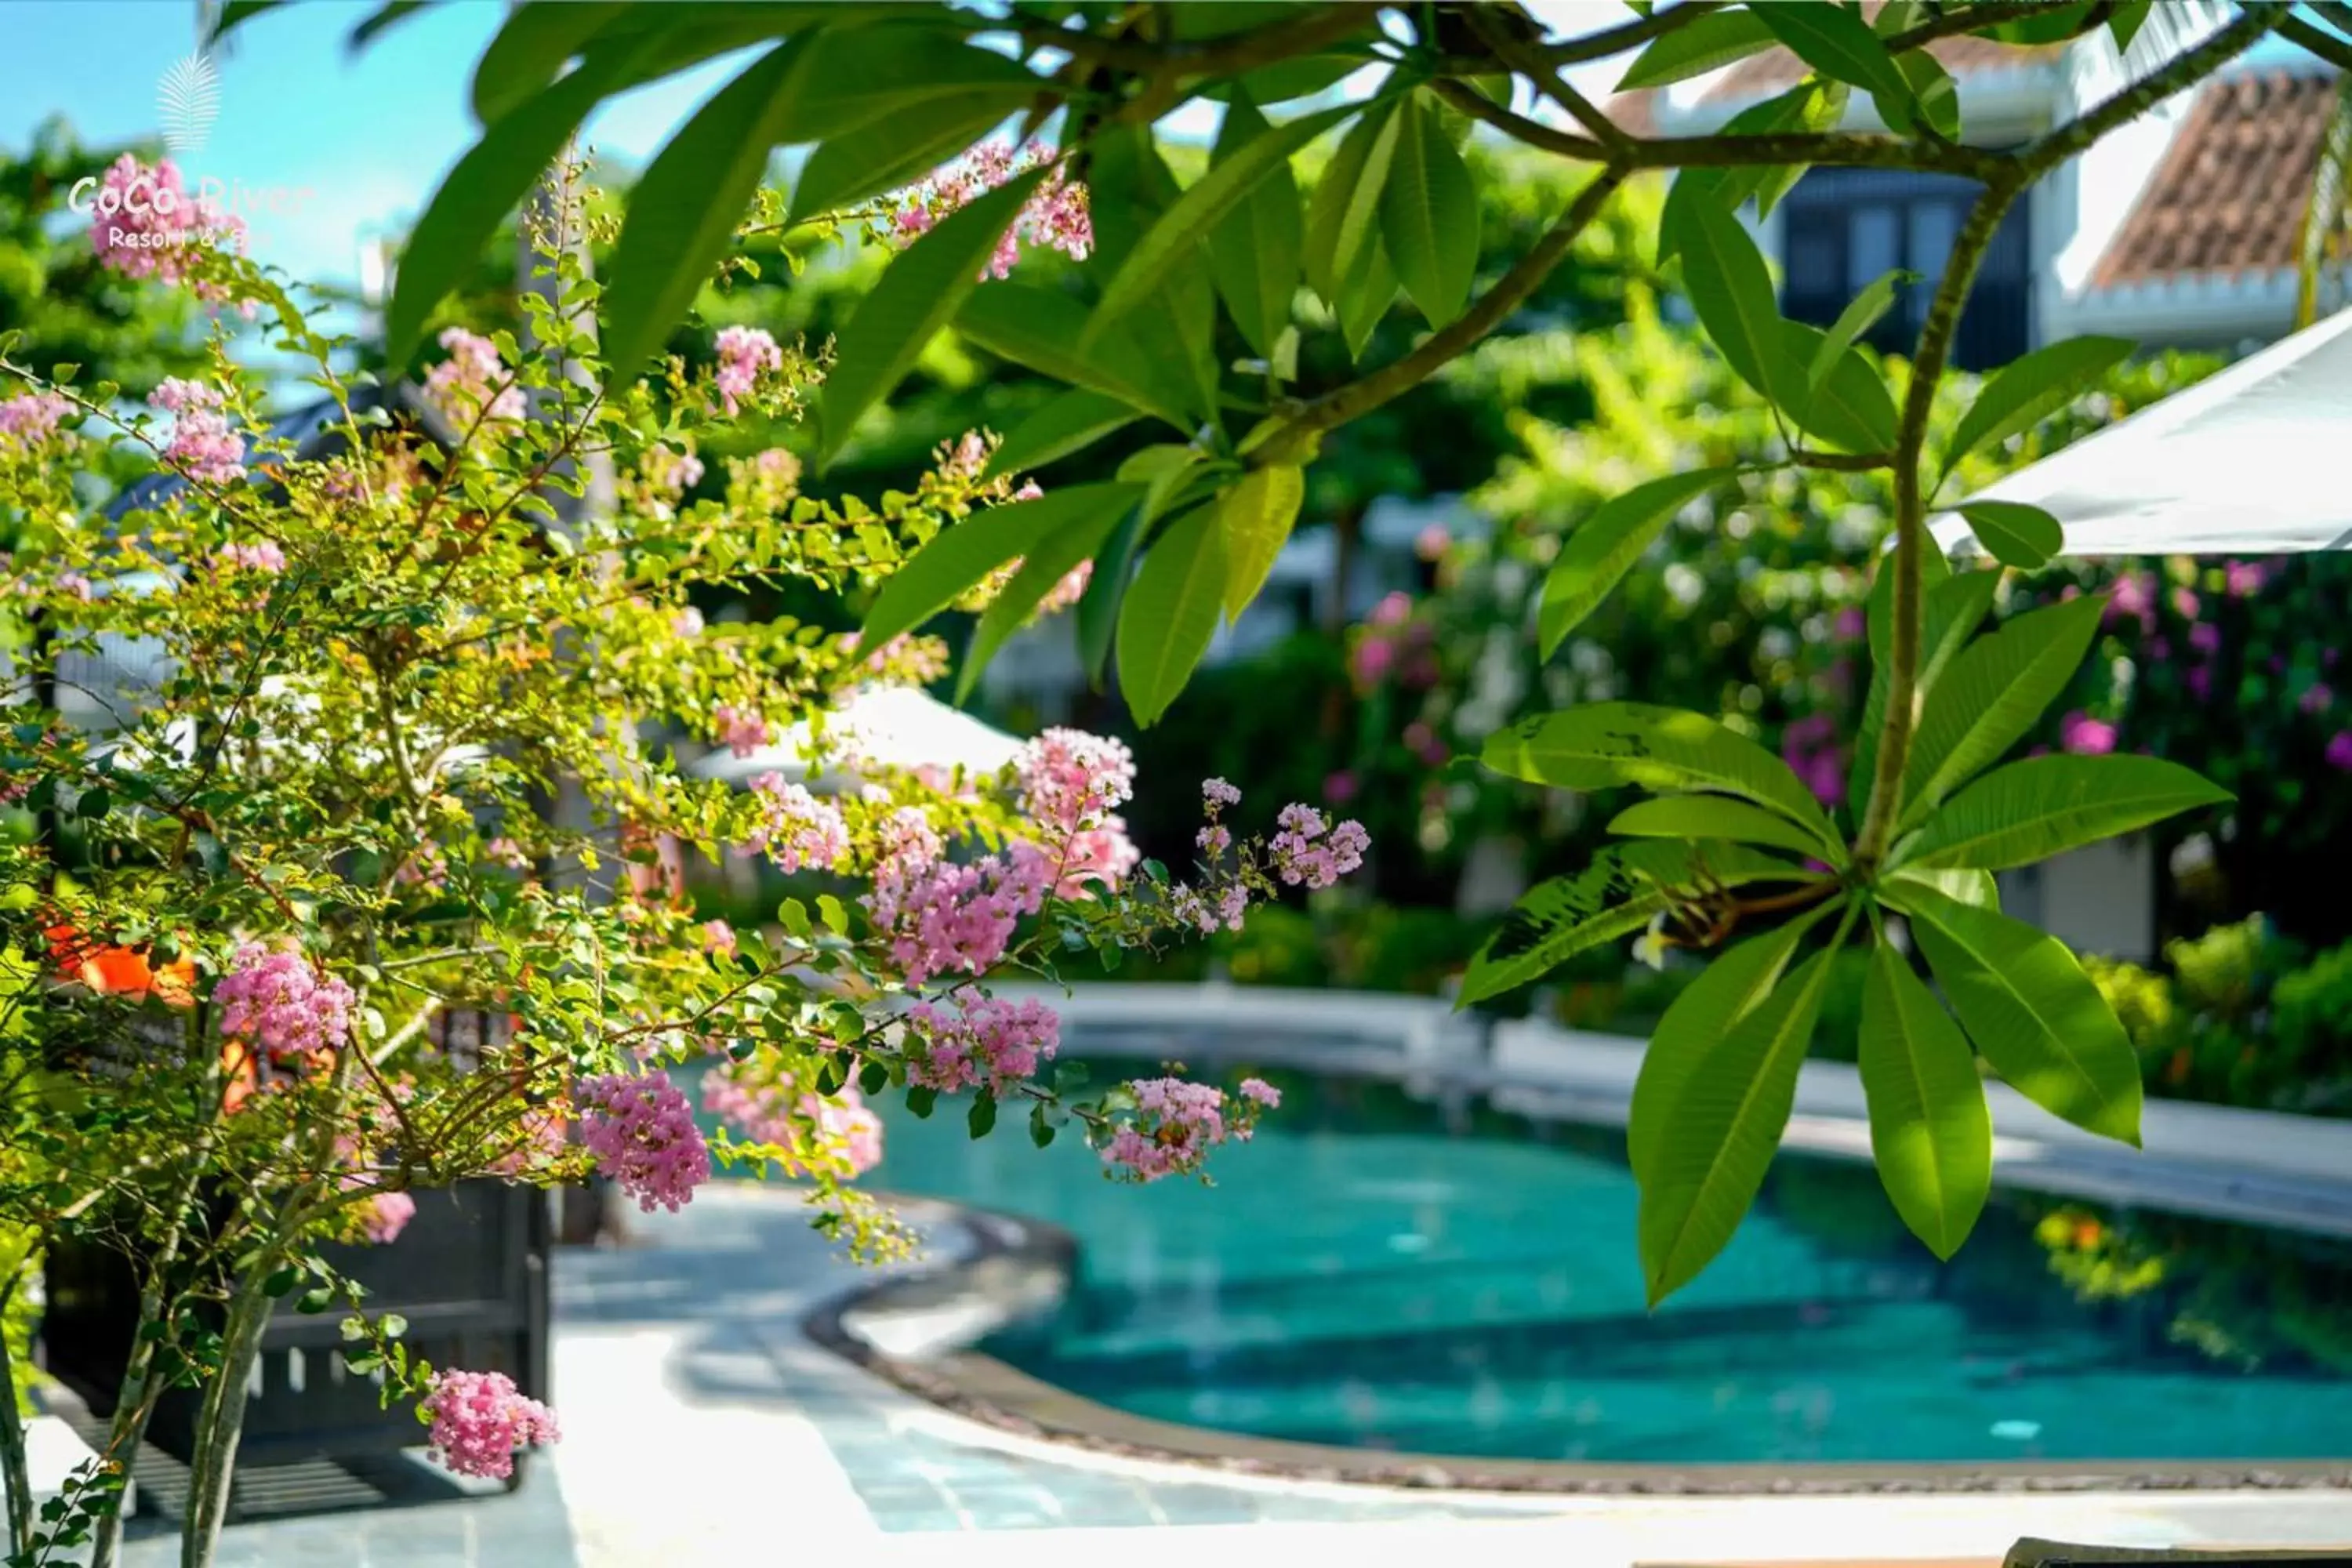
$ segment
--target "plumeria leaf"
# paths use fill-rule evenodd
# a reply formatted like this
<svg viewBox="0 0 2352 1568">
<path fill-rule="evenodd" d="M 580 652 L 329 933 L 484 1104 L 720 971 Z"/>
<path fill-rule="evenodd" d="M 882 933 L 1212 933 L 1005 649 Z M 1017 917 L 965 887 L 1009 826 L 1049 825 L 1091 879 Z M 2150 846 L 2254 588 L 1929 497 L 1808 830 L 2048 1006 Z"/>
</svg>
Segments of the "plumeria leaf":
<svg viewBox="0 0 2352 1568">
<path fill-rule="evenodd" d="M 2138 1146 L 2142 1093 L 2138 1058 L 2112 1008 L 2067 948 L 2055 938 L 2006 916 L 1951 900 L 1913 883 L 1887 883 L 1883 889 L 1887 903 L 1909 915 L 1915 938 L 1975 1047 L 2011 1086 L 2059 1117 L 2095 1133 Z"/>
<path fill-rule="evenodd" d="M 2000 579 L 1999 572 L 1984 571 L 1948 576 L 1929 585 L 1925 595 L 1922 650 L 1916 688 L 1922 700 L 1932 691 L 1946 668 L 1973 636 L 1990 610 Z M 1893 576 L 1891 557 L 1884 560 L 1872 593 L 1868 621 L 1874 664 L 1853 765 L 1849 775 L 1849 800 L 1866 803 L 1875 779 L 1876 758 L 1888 702 L 1888 644 Z M 1940 554 L 1930 548 L 1926 562 L 1948 573 Z"/>
<path fill-rule="evenodd" d="M 835 363 L 824 384 L 820 405 L 821 455 L 828 460 L 841 449 L 860 416 L 893 388 L 935 334 L 950 322 L 977 286 L 984 266 L 1045 171 L 1033 168 L 955 211 L 892 261 L 837 334 Z"/>
<path fill-rule="evenodd" d="M 1780 815 L 1726 795 L 1675 795 L 1643 800 L 1618 814 L 1608 825 L 1608 831 L 1620 836 L 1691 840 L 1716 839 L 1782 849 L 1837 865 L 1844 863 L 1844 851 L 1822 845 L 1814 837 Z"/>
<path fill-rule="evenodd" d="M 955 317 L 956 331 L 990 352 L 1070 384 L 1114 396 L 1189 434 L 1192 388 L 1165 375 L 1134 346 L 1124 330 L 1111 333 L 1098 352 L 1082 353 L 1076 345 L 1089 318 L 1083 303 L 1059 289 L 1002 279 L 972 292 Z"/>
<path fill-rule="evenodd" d="M 1828 852 L 1842 844 L 1817 799 L 1785 762 L 1717 721 L 1695 712 L 1632 702 L 1586 703 L 1522 722 L 1490 738 L 1481 758 L 1489 769 L 1530 782 L 1589 791 L 1632 784 L 1654 791 L 1715 791 L 1738 796 L 1766 807 L 1803 828 Z"/>
<path fill-rule="evenodd" d="M 1916 281 L 1916 275 L 1897 268 L 1882 274 L 1855 295 L 1823 336 L 1807 370 L 1805 380 L 1809 392 L 1818 392 L 1841 357 L 1882 319 L 1894 303 L 1897 288 Z"/>
<path fill-rule="evenodd" d="M 788 221 L 797 223 L 824 212 L 840 210 L 923 177 L 978 142 L 1034 94 L 1032 88 L 1012 84 L 998 89 L 974 88 L 953 96 L 907 105 L 884 118 L 827 140 L 811 152 L 795 182 Z"/>
<path fill-rule="evenodd" d="M 1752 9 L 1730 8 L 1705 14 L 1652 41 L 1634 60 L 1616 87 L 1620 92 L 1665 86 L 1709 73 L 1773 46 L 1777 36 Z"/>
<path fill-rule="evenodd" d="M 1995 770 L 1961 791 L 1928 817 L 1923 828 L 1896 847 L 1896 864 L 1997 870 L 2032 864 L 2073 848 L 2141 828 L 2181 812 L 2229 802 L 2232 795 L 2185 767 L 2153 757 L 2050 755 L 2021 760 Z"/>
<path fill-rule="evenodd" d="M 1598 606 L 1654 542 L 1675 515 L 1696 499 L 1729 481 L 1738 471 L 1727 467 L 1692 469 L 1646 482 L 1601 504 L 1569 533 L 1543 586 L 1539 616 L 1539 648 L 1549 658 L 1571 630 Z"/>
<path fill-rule="evenodd" d="M 1990 1189 L 1992 1131 L 1989 1109 L 1968 1038 L 1902 955 L 1885 941 L 1877 945 L 1864 989 L 1858 1059 L 1869 1112 L 1873 1152 L 1884 1186 L 1907 1226 L 1941 1259 L 1952 1257 L 1976 1223 Z"/>
<path fill-rule="evenodd" d="M 858 647 L 868 653 L 917 626 L 1007 563 L 1024 556 L 1066 528 L 1088 526 L 1105 514 L 1115 515 L 1141 498 L 1142 486 L 1108 483 L 1060 489 L 1039 499 L 992 507 L 943 530 L 887 578 L 866 616 Z"/>
<path fill-rule="evenodd" d="M 2105 599 L 2089 595 L 2020 615 L 1990 635 L 1969 645 L 1955 657 L 1925 699 L 1904 783 L 1904 811 L 1898 826 L 1914 826 L 1954 789 L 1999 758 L 2025 735 L 2079 668 L 2097 629 Z"/>
<path fill-rule="evenodd" d="M 2082 393 L 2130 354 L 2135 345 L 2124 339 L 2083 336 L 2051 343 L 2011 363 L 1988 381 L 1960 420 L 1943 460 L 1947 470 L 1978 447 L 1997 445 L 2028 429 Z"/>
<path fill-rule="evenodd" d="M 1303 227 L 1299 188 L 1286 156 L 1255 181 L 1248 194 L 1208 230 L 1208 254 L 1215 285 L 1242 336 L 1260 357 L 1271 358 L 1283 331 L 1289 325 L 1299 276 Z M 1212 160 L 1222 166 L 1260 138 L 1275 133 L 1244 90 L 1236 87 L 1222 124 Z"/>
<path fill-rule="evenodd" d="M 990 461 L 989 473 L 1007 476 L 1042 468 L 1082 449 L 1133 423 L 1140 416 L 1133 405 L 1118 398 L 1082 387 L 1072 387 L 1050 398 L 1007 435 Z"/>
<path fill-rule="evenodd" d="M 1310 197 L 1302 258 L 1307 281 L 1336 309 L 1345 281 L 1360 276 L 1367 248 L 1377 241 L 1377 216 L 1381 189 L 1386 181 L 1398 132 L 1393 100 L 1371 103 L 1342 139 Z"/>
<path fill-rule="evenodd" d="M 1201 506 L 1175 521 L 1150 545 L 1119 616 L 1117 652 L 1120 689 L 1138 722 L 1147 727 L 1158 720 L 1181 691 L 1215 634 L 1229 574 L 1225 540 L 1213 506 Z"/>
<path fill-rule="evenodd" d="M 1381 191 L 1380 219 L 1382 246 L 1405 292 L 1433 326 L 1444 326 L 1458 317 L 1465 305 L 1476 268 L 1479 221 L 1476 196 L 1469 169 L 1452 142 L 1434 106 L 1417 94 L 1406 97 L 1399 110 L 1397 139 L 1389 175 Z"/>
<path fill-rule="evenodd" d="M 1295 466 L 1275 466 L 1252 470 L 1217 501 L 1218 526 L 1223 533 L 1229 571 L 1223 605 L 1228 620 L 1235 620 L 1260 592 L 1297 520 L 1305 495 L 1304 470 Z"/>
<path fill-rule="evenodd" d="M 2000 563 L 2024 571 L 2035 571 L 2048 564 L 2063 546 L 2063 529 L 2058 521 L 2043 509 L 2022 503 L 1986 500 L 1963 503 L 1959 509 L 1969 522 L 1977 541 Z"/>
<path fill-rule="evenodd" d="M 1824 76 L 1870 92 L 1887 125 L 1900 134 L 1908 134 L 1916 125 L 1917 110 L 1910 82 L 1857 9 L 1851 10 L 1819 0 L 1780 0 L 1752 11 L 1772 33 L 1807 65 Z"/>
<path fill-rule="evenodd" d="M 956 701 L 961 704 L 1003 642 L 1032 618 L 1038 606 L 1076 567 L 1093 559 L 1107 537 L 1133 507 L 1130 487 L 1112 486 L 1095 516 L 1071 522 L 1053 531 L 1025 556 L 1022 567 L 996 595 L 981 616 L 957 677 Z"/>
</svg>

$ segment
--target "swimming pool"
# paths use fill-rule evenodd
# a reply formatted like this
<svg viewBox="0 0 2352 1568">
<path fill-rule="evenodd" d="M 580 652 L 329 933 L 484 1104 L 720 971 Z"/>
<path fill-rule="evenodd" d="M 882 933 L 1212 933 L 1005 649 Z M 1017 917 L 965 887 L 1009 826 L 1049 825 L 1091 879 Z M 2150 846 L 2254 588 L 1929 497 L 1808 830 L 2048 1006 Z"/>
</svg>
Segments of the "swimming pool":
<svg viewBox="0 0 2352 1568">
<path fill-rule="evenodd" d="M 1216 1184 L 1113 1185 L 1075 1139 L 1040 1152 L 1017 1136 L 969 1141 L 959 1115 L 919 1121 L 894 1110 L 877 1185 L 1034 1216 L 1069 1229 L 1083 1247 L 1079 1277 L 1059 1319 L 982 1347 L 1038 1378 L 1142 1416 L 1297 1441 L 1465 1457 L 1674 1464 L 2125 1460 L 2279 1460 L 2352 1458 L 2352 1262 L 2343 1243 L 1996 1194 L 1977 1233 L 1952 1265 L 1941 1265 L 1903 1231 L 1866 1166 L 1784 1153 L 1736 1240 L 1706 1272 L 1655 1314 L 1645 1311 L 1634 1244 L 1635 1191 L 1616 1131 L 1534 1124 L 1483 1110 L 1450 1118 L 1382 1083 L 1268 1072 L 1287 1097 L 1252 1144 L 1219 1151 Z M 1143 1065 L 1097 1061 L 1097 1080 Z"/>
</svg>

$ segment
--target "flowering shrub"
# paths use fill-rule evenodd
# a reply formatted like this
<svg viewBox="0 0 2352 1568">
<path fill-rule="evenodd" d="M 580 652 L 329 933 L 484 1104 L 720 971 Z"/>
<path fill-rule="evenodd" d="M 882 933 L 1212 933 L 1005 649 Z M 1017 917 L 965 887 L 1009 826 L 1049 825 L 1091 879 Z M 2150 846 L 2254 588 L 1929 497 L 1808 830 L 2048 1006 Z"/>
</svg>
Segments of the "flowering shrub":
<svg viewBox="0 0 2352 1568">
<path fill-rule="evenodd" d="M 944 647 L 912 633 L 865 640 L 839 626 L 707 619 L 689 600 L 786 582 L 826 596 L 870 596 L 932 539 L 1040 492 L 988 468 L 992 437 L 954 442 L 916 484 L 870 503 L 805 497 L 788 451 L 734 460 L 713 487 L 695 452 L 743 420 L 794 416 L 817 367 L 757 327 L 721 331 L 714 363 L 606 389 L 573 374 L 585 346 L 562 326 L 588 287 L 561 234 L 536 233 L 547 254 L 525 339 L 451 326 L 411 400 L 352 384 L 295 299 L 227 250 L 127 273 L 256 311 L 325 393 L 317 431 L 263 420 L 259 387 L 216 340 L 206 374 L 165 382 L 147 410 L 0 353 L 0 514 L 15 520 L 0 607 L 20 652 L 0 742 L 5 796 L 32 829 L 0 845 L 0 908 L 12 952 L 0 1031 L 0 1210 L 36 1237 L 125 1251 L 143 1296 L 120 1402 L 86 1486 L 116 1489 L 158 1395 L 174 1383 L 242 1388 L 274 1301 L 299 1288 L 306 1310 L 348 1307 L 349 1364 L 418 1408 L 446 1464 L 472 1475 L 509 1475 L 516 1450 L 555 1440 L 553 1415 L 499 1374 L 432 1366 L 320 1249 L 330 1241 L 394 1245 L 420 1217 L 413 1191 L 485 1178 L 552 1185 L 601 1171 L 646 1210 L 679 1208 L 722 1169 L 799 1178 L 814 1223 L 864 1258 L 907 1244 L 894 1218 L 852 1184 L 882 1155 L 874 1098 L 901 1095 L 919 1114 L 961 1096 L 977 1134 L 1018 1105 L 1041 1143 L 1073 1123 L 1100 1149 L 1150 1141 L 1172 1171 L 1247 1129 L 1259 1100 L 1210 1126 L 1166 1109 L 1220 1099 L 1215 1086 L 1086 1097 L 1053 1066 L 1060 1026 L 1050 1005 L 989 994 L 1004 968 L 1049 973 L 1054 953 L 1151 946 L 1196 927 L 1184 900 L 1210 898 L 1229 921 L 1292 883 L 1339 876 L 1361 855 L 1362 833 L 1293 806 L 1281 842 L 1224 837 L 1192 888 L 1139 860 L 1117 812 L 1139 784 L 1124 747 L 1074 731 L 1049 731 L 997 776 L 947 777 L 875 763 L 835 710 L 862 686 L 936 676 Z M 761 930 L 698 919 L 683 888 L 683 854 L 740 847 L 840 888 Z M 200 1431 L 186 1530 L 199 1561 L 217 1536 L 245 1401 L 223 1398 Z M 678 765 L 696 741 L 743 752 L 789 742 L 812 785 L 768 773 L 740 792 Z M 79 479 L 121 447 L 173 479 L 110 519 L 93 518 Z M 1084 202 L 1076 186 L 1050 184 L 1023 242 L 1082 245 Z M 436 1044 L 452 1011 L 496 1012 L 510 1026 L 463 1052 Z M 669 1068 L 709 1060 L 704 1099 L 725 1130 L 706 1139 Z M 91 654 L 125 646 L 155 650 L 158 677 L 122 682 Z M 1017 618 L 1075 601 L 1068 567 Z M 194 1309 L 226 1302 L 216 1333 Z"/>
</svg>

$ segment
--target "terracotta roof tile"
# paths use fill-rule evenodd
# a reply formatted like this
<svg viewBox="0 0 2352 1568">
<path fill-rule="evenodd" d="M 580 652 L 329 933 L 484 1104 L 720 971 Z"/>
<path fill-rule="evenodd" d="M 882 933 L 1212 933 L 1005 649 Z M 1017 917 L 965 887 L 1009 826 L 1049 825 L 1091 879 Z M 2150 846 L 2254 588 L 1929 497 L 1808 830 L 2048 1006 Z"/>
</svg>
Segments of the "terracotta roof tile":
<svg viewBox="0 0 2352 1568">
<path fill-rule="evenodd" d="M 1794 55 L 1782 47 L 1748 57 L 1730 68 L 1703 95 L 1702 102 L 1758 100 L 1794 86 L 1807 76 L 1809 68 Z M 2064 45 L 2010 46 L 1968 36 L 1959 36 L 1928 43 L 1926 50 L 1956 77 L 2037 62 L 2063 52 Z"/>
<path fill-rule="evenodd" d="M 2168 153 L 2103 258 L 2093 282 L 2099 289 L 2187 273 L 2233 273 L 2293 267 L 2295 241 L 2319 147 L 2338 92 L 2334 75 L 2266 71 L 2217 78 L 2199 93 Z"/>
<path fill-rule="evenodd" d="M 1601 110 L 1611 121 L 1631 135 L 1647 138 L 1659 134 L 1656 112 L 1657 89 L 1640 89 L 1612 94 L 1601 103 Z"/>
</svg>

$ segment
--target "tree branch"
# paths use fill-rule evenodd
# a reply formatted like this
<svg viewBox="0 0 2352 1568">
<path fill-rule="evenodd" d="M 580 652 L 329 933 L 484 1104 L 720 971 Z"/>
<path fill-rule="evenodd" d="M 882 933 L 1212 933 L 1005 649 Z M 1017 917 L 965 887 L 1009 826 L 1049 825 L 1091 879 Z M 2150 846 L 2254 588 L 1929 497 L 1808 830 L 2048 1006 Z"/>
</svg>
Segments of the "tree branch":
<svg viewBox="0 0 2352 1568">
<path fill-rule="evenodd" d="M 1299 454 L 1321 434 L 1362 415 L 1417 385 L 1501 324 L 1551 273 L 1627 176 L 1622 163 L 1612 163 L 1584 187 L 1543 237 L 1461 316 L 1389 365 L 1304 405 L 1253 457 L 1258 467 L 1300 461 Z"/>
<path fill-rule="evenodd" d="M 2013 155 L 2015 162 L 2032 171 L 2027 178 L 2037 178 L 2066 159 L 2084 151 L 2107 133 L 2205 77 L 2252 46 L 2286 17 L 2285 7 L 2258 4 L 2199 45 L 2176 56 L 2157 70 L 2115 94 L 2064 125 L 2059 126 Z"/>
<path fill-rule="evenodd" d="M 2070 8 L 2074 0 L 1988 0 L 1961 7 L 1887 37 L 1883 42 L 1890 54 L 1913 50 L 1946 37 L 1979 32 L 1986 27 Z"/>
<path fill-rule="evenodd" d="M 2342 70 L 2352 71 L 2352 42 L 2330 33 L 2290 14 L 2282 17 L 2277 24 L 2280 34 Z"/>
<path fill-rule="evenodd" d="M 1485 9 L 1474 6 L 1463 14 L 1470 27 L 1504 64 L 1528 78 L 1538 92 L 1549 97 L 1587 130 L 1597 142 L 1614 152 L 1631 141 L 1628 133 L 1561 78 L 1557 69 L 1537 50 L 1516 40 Z"/>
<path fill-rule="evenodd" d="M 1664 6 L 1649 16 L 1561 44 L 1544 47 L 1543 57 L 1555 67 L 1603 59 L 1639 47 L 1698 19 L 1707 12 L 1723 8 L 1721 0 L 1686 0 L 1682 4 Z"/>
</svg>

